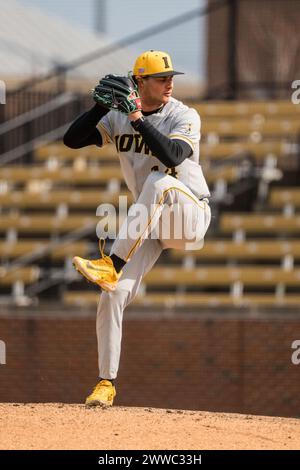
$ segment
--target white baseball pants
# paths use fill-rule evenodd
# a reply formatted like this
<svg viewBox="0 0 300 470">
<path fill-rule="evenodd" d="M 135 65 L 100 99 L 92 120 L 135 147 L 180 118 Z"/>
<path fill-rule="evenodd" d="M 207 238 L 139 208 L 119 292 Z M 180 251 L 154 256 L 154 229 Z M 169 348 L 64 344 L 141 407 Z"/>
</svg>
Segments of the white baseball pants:
<svg viewBox="0 0 300 470">
<path fill-rule="evenodd" d="M 161 172 L 152 172 L 147 179 L 136 203 L 132 205 L 126 218 L 110 251 L 127 262 L 123 269 L 122 276 L 115 291 L 111 292 L 102 292 L 98 306 L 96 324 L 98 345 L 99 377 L 107 379 L 116 379 L 118 371 L 121 349 L 123 312 L 126 307 L 135 297 L 143 277 L 153 266 L 164 248 L 191 249 L 202 247 L 204 237 L 209 225 L 211 218 L 210 208 L 207 201 L 199 201 L 193 193 L 182 182 L 171 176 Z M 137 219 L 139 223 L 133 225 L 139 228 L 138 233 L 132 229 L 131 222 Z M 174 207 L 175 211 L 170 218 L 166 217 Z M 137 207 L 145 209 L 140 216 L 140 211 L 135 212 Z M 168 220 L 171 220 L 171 227 L 165 230 Z"/>
</svg>

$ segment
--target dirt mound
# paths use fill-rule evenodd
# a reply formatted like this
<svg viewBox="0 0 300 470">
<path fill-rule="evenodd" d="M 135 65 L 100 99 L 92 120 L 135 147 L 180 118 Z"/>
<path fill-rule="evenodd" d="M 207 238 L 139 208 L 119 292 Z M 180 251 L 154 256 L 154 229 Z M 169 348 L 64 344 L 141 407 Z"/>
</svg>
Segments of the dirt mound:
<svg viewBox="0 0 300 470">
<path fill-rule="evenodd" d="M 57 404 L 0 404 L 0 449 L 55 449 L 136 450 L 159 449 L 189 450 L 224 449 L 300 449 L 300 423 L 297 419 L 192 411 L 120 407 L 114 407 L 109 409 L 87 408 L 83 405 Z"/>
</svg>

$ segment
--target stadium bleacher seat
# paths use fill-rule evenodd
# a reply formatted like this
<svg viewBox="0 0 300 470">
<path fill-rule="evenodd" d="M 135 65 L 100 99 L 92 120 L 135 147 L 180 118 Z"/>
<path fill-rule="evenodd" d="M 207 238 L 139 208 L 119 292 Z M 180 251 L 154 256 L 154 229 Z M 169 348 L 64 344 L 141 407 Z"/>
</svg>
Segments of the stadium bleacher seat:
<svg viewBox="0 0 300 470">
<path fill-rule="evenodd" d="M 171 256 L 174 260 L 183 262 L 188 257 L 200 262 L 204 259 L 212 259 L 216 260 L 231 259 L 239 260 L 248 259 L 264 259 L 277 260 L 287 255 L 300 259 L 300 240 L 268 240 L 257 239 L 237 242 L 235 241 L 225 239 L 207 240 L 202 250 L 194 252 L 185 252 L 177 250 L 172 251 Z"/>
<path fill-rule="evenodd" d="M 39 268 L 36 266 L 26 266 L 26 267 L 15 269 L 11 272 L 6 272 L 5 268 L 0 268 L 0 285 L 6 285 L 11 286 L 15 281 L 20 281 L 24 284 L 30 284 L 38 280 L 39 276 Z"/>
<path fill-rule="evenodd" d="M 231 120 L 221 120 L 217 119 L 203 122 L 201 130 L 202 135 L 205 136 L 210 133 L 214 133 L 222 137 L 227 136 L 245 137 L 250 136 L 254 132 L 258 132 L 264 136 L 272 136 L 274 140 L 277 139 L 279 140 L 288 135 L 293 136 L 298 135 L 300 128 L 300 120 L 288 120 L 290 119 L 259 121 L 251 121 L 247 119 Z"/>
<path fill-rule="evenodd" d="M 215 141 L 210 143 L 206 142 L 201 144 L 201 159 L 216 160 L 240 154 L 246 154 L 248 153 L 254 156 L 257 161 L 262 161 L 266 156 L 271 154 L 281 158 L 285 156 L 291 151 L 291 146 L 284 142 L 276 141 L 248 142 L 221 142 Z"/>
<path fill-rule="evenodd" d="M 294 294 L 279 296 L 272 294 L 249 294 L 238 297 L 228 294 L 212 293 L 214 294 L 193 293 L 179 294 L 172 292 L 162 293 L 149 293 L 145 296 L 137 295 L 133 301 L 133 305 L 138 306 L 172 307 L 211 307 L 226 306 L 230 307 L 233 305 L 242 307 L 257 306 L 271 307 L 278 306 L 298 306 L 300 301 L 300 295 Z M 64 293 L 63 300 L 66 305 L 71 305 L 85 308 L 90 306 L 95 307 L 100 298 L 100 291 L 69 291 Z"/>
<path fill-rule="evenodd" d="M 235 102 L 217 101 L 191 105 L 195 107 L 203 118 L 207 118 L 211 116 L 228 117 L 234 118 L 235 117 L 256 115 L 259 114 L 273 117 L 294 116 L 300 116 L 300 111 L 299 106 L 295 106 L 291 101 L 281 100 L 276 101 L 251 101 L 245 102 L 241 101 Z"/>
<path fill-rule="evenodd" d="M 93 185 L 97 184 L 108 185 L 111 180 L 117 180 L 120 184 L 123 180 L 121 169 L 119 166 L 102 166 L 97 168 L 89 167 L 84 169 L 76 170 L 77 168 L 69 167 L 50 170 L 45 167 L 33 167 L 25 168 L 11 167 L 3 169 L 0 168 L 0 181 L 6 181 L 13 185 L 20 184 L 24 185 L 36 180 L 40 182 L 45 181 L 55 185 L 62 184 L 67 184 L 73 187 L 80 184 L 89 185 Z M 207 176 L 208 183 L 213 183 L 221 178 L 228 182 L 236 180 L 239 176 L 239 169 L 232 165 L 224 168 L 219 168 L 210 172 Z M 75 200 L 79 200 L 80 194 L 74 196 L 73 205 Z M 1 200 L 5 201 L 5 193 L 0 198 L 0 207 L 1 205 Z M 18 199 L 18 194 L 12 195 L 8 197 Z M 44 200 L 51 198 L 45 194 Z M 84 197 L 84 190 L 82 190 L 82 201 Z M 59 196 L 52 195 L 54 198 Z M 23 197 L 20 195 L 19 199 Z"/>
<path fill-rule="evenodd" d="M 90 226 L 95 227 L 100 219 L 94 216 L 74 215 L 70 215 L 63 217 L 46 215 L 42 213 L 41 215 L 2 215 L 0 221 L 0 231 L 5 233 L 8 229 L 14 229 L 19 232 L 34 234 L 48 233 L 49 235 L 54 232 L 59 232 L 63 233 Z"/>
<path fill-rule="evenodd" d="M 271 233 L 275 236 L 277 236 L 278 232 L 296 233 L 300 233 L 300 215 L 292 215 L 288 216 L 275 214 L 265 213 L 254 214 L 242 213 L 237 214 L 227 212 L 220 217 L 220 229 L 225 233 L 231 233 L 238 230 L 242 230 L 248 233 Z"/>
<path fill-rule="evenodd" d="M 234 282 L 238 281 L 247 286 L 275 286 L 280 283 L 289 286 L 300 286 L 300 269 L 295 269 L 287 270 L 279 267 L 265 266 L 240 266 L 236 267 L 224 266 L 208 266 L 202 265 L 201 267 L 191 268 L 173 267 L 175 266 L 167 267 L 162 266 L 153 268 L 145 277 L 145 283 L 150 286 L 152 285 L 165 286 L 180 286 L 184 285 L 189 286 L 229 286 Z"/>
<path fill-rule="evenodd" d="M 256 142 L 247 141 L 237 142 L 224 142 L 220 141 L 207 142 L 203 141 L 201 144 L 201 159 L 218 159 L 231 156 L 242 153 L 251 153 L 257 160 L 261 160 L 269 154 L 273 154 L 279 157 L 283 157 L 289 153 L 291 149 L 291 145 L 286 141 L 274 140 L 265 140 Z M 62 164 L 69 162 L 73 162 L 80 159 L 104 162 L 108 164 L 118 161 L 117 153 L 112 145 L 107 146 L 102 149 L 94 147 L 88 147 L 89 153 L 78 150 L 67 149 L 63 144 L 57 144 L 54 151 L 52 146 L 38 148 L 35 153 L 37 161 L 45 162 L 53 158 L 58 160 Z"/>
<path fill-rule="evenodd" d="M 288 188 L 275 188 L 271 190 L 270 195 L 269 202 L 272 207 L 278 208 L 282 208 L 288 204 L 296 208 L 300 207 L 300 188 L 286 187 Z"/>
<path fill-rule="evenodd" d="M 45 249 L 49 245 L 49 241 L 41 240 L 17 240 L 12 242 L 10 241 L 0 241 L 0 257 L 13 259 L 31 253 L 41 250 Z M 79 241 L 75 242 L 71 242 L 63 244 L 51 250 L 49 255 L 54 259 L 58 259 L 63 260 L 67 256 L 72 256 L 76 255 L 81 256 L 85 256 L 88 251 L 88 243 L 85 241 Z"/>
<path fill-rule="evenodd" d="M 112 179 L 122 180 L 122 175 L 120 167 L 88 167 L 84 169 L 75 170 L 77 168 L 70 167 L 50 169 L 45 167 L 33 166 L 24 166 L 20 167 L 14 166 L 9 167 L 0 168 L 0 181 L 9 181 L 12 183 L 20 183 L 25 184 L 32 180 L 47 180 L 56 183 L 83 184 L 107 183 Z"/>
<path fill-rule="evenodd" d="M 295 211 L 300 205 L 300 189 L 293 187 L 272 187 L 265 208 L 251 212 L 224 212 L 220 214 L 215 228 L 209 232 L 203 249 L 198 252 L 182 252 L 170 250 L 143 280 L 142 289 L 147 295 L 138 295 L 133 304 L 140 306 L 154 305 L 163 307 L 176 306 L 198 307 L 205 306 L 271 306 L 278 305 L 295 306 L 299 303 L 300 271 L 297 264 L 300 257 L 300 215 Z M 48 248 L 49 243 L 76 230 L 87 229 L 86 233 L 95 234 L 95 228 L 100 219 L 94 214 L 100 203 L 118 204 L 120 195 L 129 196 L 129 205 L 133 199 L 123 185 L 123 177 L 114 145 L 109 145 L 102 149 L 92 146 L 76 150 L 65 147 L 61 141 L 48 145 L 44 144 L 34 150 L 34 164 L 12 165 L 0 168 L 0 207 L 2 211 L 0 222 L 0 256 L 4 261 L 4 266 L 21 256 Z M 250 156 L 252 164 L 262 168 L 269 157 L 273 157 L 284 167 L 298 151 L 298 138 L 300 130 L 300 108 L 287 101 L 272 102 L 210 102 L 190 105 L 199 110 L 202 119 L 200 156 L 208 183 L 212 189 L 219 181 L 228 185 L 236 183 L 244 176 L 238 163 Z M 46 251 L 47 261 L 63 267 L 66 260 L 75 255 L 88 256 L 97 250 L 88 238 L 53 247 Z M 0 271 L 0 285 L 6 288 L 18 281 L 26 285 L 39 280 L 40 272 L 35 261 L 35 266 L 27 266 L 11 272 Z M 65 288 L 63 299 L 66 304 L 86 306 L 96 304 L 100 291 L 96 288 L 89 291 L 74 290 L 73 280 Z M 84 281 L 74 273 L 75 282 L 84 285 Z"/>
<path fill-rule="evenodd" d="M 45 145 L 38 147 L 35 151 L 35 155 L 36 161 L 46 161 L 50 158 L 54 158 L 62 162 L 71 161 L 78 158 L 82 158 L 88 160 L 101 160 L 109 162 L 112 161 L 117 161 L 118 157 L 114 145 L 108 145 L 103 148 L 92 146 L 85 147 L 81 149 L 71 149 L 66 147 L 63 143 L 59 142 L 56 144 Z"/>
<path fill-rule="evenodd" d="M 101 190 L 84 190 L 75 190 L 71 189 L 67 190 L 62 190 L 58 189 L 54 191 L 17 191 L 0 194 L 0 207 L 4 207 L 8 208 L 12 207 L 21 208 L 55 208 L 59 205 L 63 204 L 70 208 L 83 209 L 89 208 L 95 211 L 99 204 L 106 203 L 117 205 L 119 200 L 119 194 Z M 128 192 L 122 192 L 122 196 L 128 197 L 131 204 L 132 198 L 131 194 Z"/>
</svg>

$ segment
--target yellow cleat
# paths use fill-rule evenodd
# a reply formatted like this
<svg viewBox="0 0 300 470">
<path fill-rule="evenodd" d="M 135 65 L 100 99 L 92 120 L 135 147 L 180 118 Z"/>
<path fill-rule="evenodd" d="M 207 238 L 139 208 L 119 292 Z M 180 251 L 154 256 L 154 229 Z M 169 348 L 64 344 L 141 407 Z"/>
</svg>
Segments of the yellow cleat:
<svg viewBox="0 0 300 470">
<path fill-rule="evenodd" d="M 114 385 L 108 380 L 101 380 L 95 387 L 92 393 L 87 398 L 85 404 L 88 406 L 98 406 L 107 407 L 112 406 L 114 398 L 116 395 L 116 389 Z"/>
<path fill-rule="evenodd" d="M 114 291 L 120 278 L 122 274 L 121 270 L 118 274 L 115 269 L 112 261 L 109 256 L 104 255 L 104 244 L 100 239 L 99 246 L 101 255 L 100 259 L 93 260 L 89 260 L 76 256 L 73 259 L 73 264 L 76 270 L 80 272 L 87 280 L 92 282 L 98 285 L 103 289 L 107 291 Z"/>
</svg>

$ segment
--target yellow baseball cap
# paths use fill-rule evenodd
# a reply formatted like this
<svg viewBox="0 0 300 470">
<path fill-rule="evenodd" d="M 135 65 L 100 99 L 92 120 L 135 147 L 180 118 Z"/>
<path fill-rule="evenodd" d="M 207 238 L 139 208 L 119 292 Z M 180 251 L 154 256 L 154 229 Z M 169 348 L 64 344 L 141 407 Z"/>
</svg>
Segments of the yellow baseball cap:
<svg viewBox="0 0 300 470">
<path fill-rule="evenodd" d="M 183 74 L 183 72 L 179 72 L 174 70 L 170 56 L 166 52 L 150 50 L 143 53 L 137 58 L 134 66 L 133 73 L 134 76 L 142 76 L 162 77 Z"/>
</svg>

